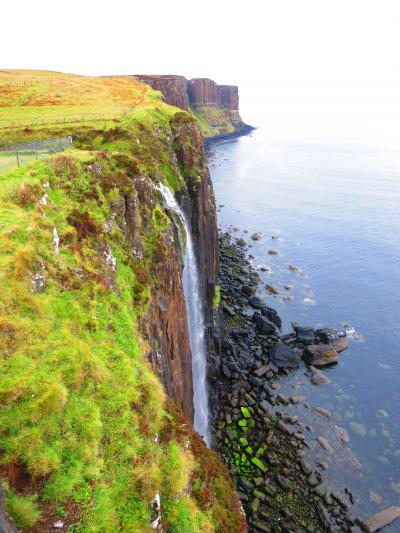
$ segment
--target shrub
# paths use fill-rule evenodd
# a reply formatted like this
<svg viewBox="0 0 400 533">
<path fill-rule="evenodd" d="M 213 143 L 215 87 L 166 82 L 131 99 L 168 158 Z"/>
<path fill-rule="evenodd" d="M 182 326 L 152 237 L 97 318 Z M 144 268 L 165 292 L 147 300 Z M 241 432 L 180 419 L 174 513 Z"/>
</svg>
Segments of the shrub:
<svg viewBox="0 0 400 533">
<path fill-rule="evenodd" d="M 12 195 L 12 199 L 15 203 L 21 207 L 26 207 L 33 203 L 37 202 L 42 192 L 42 188 L 38 182 L 33 185 L 25 182 L 20 185 L 16 187 Z"/>
</svg>

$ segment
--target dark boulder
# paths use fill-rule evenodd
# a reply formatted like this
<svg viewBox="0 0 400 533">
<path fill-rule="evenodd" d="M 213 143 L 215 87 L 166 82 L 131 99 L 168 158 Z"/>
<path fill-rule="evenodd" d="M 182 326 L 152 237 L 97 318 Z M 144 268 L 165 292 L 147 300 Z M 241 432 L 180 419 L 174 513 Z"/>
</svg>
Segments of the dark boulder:
<svg viewBox="0 0 400 533">
<path fill-rule="evenodd" d="M 276 331 L 276 326 L 264 317 L 258 314 L 254 316 L 256 326 L 256 330 L 260 333 L 266 335 L 270 335 L 275 333 Z"/>
<path fill-rule="evenodd" d="M 275 343 L 272 347 L 270 351 L 270 360 L 273 364 L 279 368 L 298 368 L 300 363 L 301 358 L 299 354 L 294 350 L 288 346 L 282 343 Z"/>
<path fill-rule="evenodd" d="M 262 309 L 267 306 L 265 304 L 259 297 L 255 296 L 251 296 L 248 300 L 249 305 L 250 305 L 256 309 Z"/>
<path fill-rule="evenodd" d="M 254 289 L 251 287 L 247 285 L 242 285 L 241 290 L 241 292 L 245 295 L 249 297 L 253 295 L 254 293 Z"/>
<path fill-rule="evenodd" d="M 296 335 L 298 341 L 304 344 L 311 344 L 315 342 L 315 329 L 309 326 L 301 326 L 295 325 L 294 328 Z"/>
<path fill-rule="evenodd" d="M 263 316 L 265 316 L 268 320 L 274 324 L 280 329 L 282 325 L 282 321 L 278 314 L 276 310 L 270 307 L 266 306 L 261 311 Z"/>
</svg>

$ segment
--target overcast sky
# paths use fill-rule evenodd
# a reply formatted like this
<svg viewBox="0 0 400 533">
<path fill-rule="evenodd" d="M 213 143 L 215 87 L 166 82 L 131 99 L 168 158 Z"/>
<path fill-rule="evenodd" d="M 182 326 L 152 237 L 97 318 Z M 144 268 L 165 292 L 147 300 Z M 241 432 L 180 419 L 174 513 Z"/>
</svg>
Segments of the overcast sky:
<svg viewBox="0 0 400 533">
<path fill-rule="evenodd" d="M 1 67 L 48 69 L 88 75 L 150 73 L 174 73 L 192 77 L 210 77 L 220 83 L 239 84 L 242 112 L 249 120 L 294 130 L 299 128 L 310 133 L 338 131 L 343 135 L 354 131 L 355 125 L 399 138 L 397 126 L 400 122 L 400 1 L 392 0 L 200 0 L 196 2 L 188 0 L 106 0 L 70 0 L 62 2 L 51 0 L 21 0 L 2 3 L 0 41 Z"/>
</svg>

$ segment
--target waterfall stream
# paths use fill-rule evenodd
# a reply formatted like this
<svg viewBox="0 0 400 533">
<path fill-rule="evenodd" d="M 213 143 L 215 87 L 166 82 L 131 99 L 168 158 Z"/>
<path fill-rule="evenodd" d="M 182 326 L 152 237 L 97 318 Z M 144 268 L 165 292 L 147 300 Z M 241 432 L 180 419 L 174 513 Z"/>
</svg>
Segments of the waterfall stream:
<svg viewBox="0 0 400 533">
<path fill-rule="evenodd" d="M 183 287 L 187 311 L 190 347 L 192 358 L 192 366 L 194 402 L 194 428 L 202 436 L 208 445 L 210 445 L 209 418 L 208 395 L 206 379 L 207 354 L 206 350 L 203 300 L 201 296 L 201 287 L 196 257 L 190 225 L 185 214 L 178 204 L 172 192 L 161 183 L 159 189 L 165 201 L 167 207 L 177 214 L 184 228 L 186 236 L 183 276 Z"/>
</svg>

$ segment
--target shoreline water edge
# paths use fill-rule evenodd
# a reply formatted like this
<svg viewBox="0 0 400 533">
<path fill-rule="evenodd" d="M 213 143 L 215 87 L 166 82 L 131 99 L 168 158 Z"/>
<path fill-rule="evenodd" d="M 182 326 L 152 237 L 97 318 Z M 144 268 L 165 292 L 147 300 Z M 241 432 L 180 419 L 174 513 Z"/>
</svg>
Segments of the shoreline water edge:
<svg viewBox="0 0 400 533">
<path fill-rule="evenodd" d="M 327 470 L 332 467 L 333 448 L 326 438 L 318 435 L 303 412 L 314 411 L 327 421 L 332 417 L 328 411 L 308 404 L 305 396 L 280 394 L 280 379 L 299 369 L 302 360 L 307 364 L 306 376 L 312 386 L 324 387 L 330 381 L 322 369 L 337 362 L 341 352 L 347 348 L 349 332 L 329 328 L 317 329 L 293 323 L 293 333 L 283 334 L 281 330 L 282 322 L 277 312 L 256 295 L 261 279 L 251 264 L 246 242 L 231 231 L 220 230 L 220 297 L 218 319 L 214 325 L 213 345 L 208 353 L 208 373 L 213 447 L 222 461 L 226 464 L 234 481 L 247 518 L 249 531 L 273 532 L 296 531 L 327 531 L 370 532 L 380 530 L 398 517 L 398 507 L 389 508 L 365 520 L 351 513 L 356 498 L 345 486 L 341 491 L 331 490 L 327 481 Z M 345 429 L 335 426 L 338 440 L 356 469 L 361 466 L 348 446 L 349 438 Z M 311 437 L 318 442 L 321 459 L 312 465 L 307 453 Z M 205 146 L 208 153 L 216 142 L 223 142 L 226 138 L 208 139 Z M 292 409 L 301 405 L 304 410 L 298 413 Z M 257 241 L 257 233 L 250 237 Z"/>
</svg>

